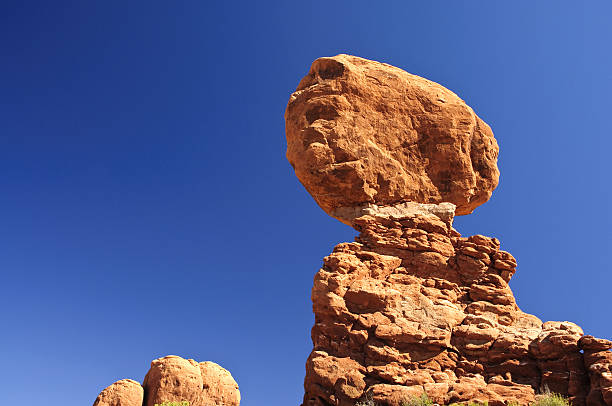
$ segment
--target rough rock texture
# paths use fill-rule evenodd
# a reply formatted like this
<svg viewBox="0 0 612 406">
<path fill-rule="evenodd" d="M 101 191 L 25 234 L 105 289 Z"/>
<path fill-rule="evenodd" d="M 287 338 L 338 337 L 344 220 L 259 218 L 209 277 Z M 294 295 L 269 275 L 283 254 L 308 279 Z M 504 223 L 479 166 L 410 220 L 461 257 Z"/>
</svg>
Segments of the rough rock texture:
<svg viewBox="0 0 612 406">
<path fill-rule="evenodd" d="M 612 341 L 601 339 L 597 339 L 591 336 L 583 336 L 579 342 L 579 346 L 583 349 L 585 363 L 590 379 L 590 390 L 586 403 L 596 405 L 605 404 L 609 406 L 612 405 L 612 352 L 608 351 L 612 348 Z"/>
<path fill-rule="evenodd" d="M 229 372 L 220 366 L 212 362 L 203 362 L 199 363 L 191 359 L 186 360 L 180 357 L 171 355 L 152 361 L 150 369 L 146 375 L 142 387 L 138 382 L 127 379 L 116 382 L 103 390 L 95 401 L 94 406 L 152 406 L 166 402 L 189 402 L 189 406 L 240 406 L 240 393 L 237 384 Z"/>
<path fill-rule="evenodd" d="M 123 379 L 112 384 L 101 392 L 95 401 L 93 406 L 142 406 L 144 393 L 142 386 L 136 381 L 129 379 Z"/>
<path fill-rule="evenodd" d="M 487 401 L 492 406 L 513 402 L 523 405 L 533 402 L 535 394 L 545 389 L 567 395 L 575 405 L 612 405 L 612 342 L 583 335 L 581 328 L 570 322 L 541 322 L 538 318 L 520 311 L 508 284 L 517 264 L 511 254 L 501 250 L 498 239 L 478 235 L 463 238 L 450 226 L 450 222 L 439 218 L 428 208 L 429 214 L 416 211 L 401 217 L 366 215 L 356 219 L 353 225 L 360 233 L 355 242 L 338 244 L 315 277 L 312 295 L 315 324 L 312 330 L 313 349 L 306 366 L 304 406 L 351 406 L 368 395 L 381 405 L 399 405 L 402 399 L 426 392 L 434 402 L 441 404 L 469 401 Z"/>
<path fill-rule="evenodd" d="M 216 402 L 217 405 L 239 405 L 240 401 L 240 395 L 237 384 L 231 375 L 229 371 L 212 362 L 207 361 L 199 364 L 203 382 L 203 398 Z"/>
<path fill-rule="evenodd" d="M 387 64 L 347 55 L 338 56 L 317 59 L 290 98 L 285 115 L 288 159 L 294 168 L 297 176 L 319 205 L 329 214 L 348 224 L 353 218 L 344 216 L 352 207 L 368 204 L 389 206 L 408 201 L 423 203 L 455 203 L 457 215 L 468 214 L 488 200 L 498 183 L 499 173 L 497 167 L 498 146 L 491 130 L 457 95 L 440 85 Z"/>
</svg>

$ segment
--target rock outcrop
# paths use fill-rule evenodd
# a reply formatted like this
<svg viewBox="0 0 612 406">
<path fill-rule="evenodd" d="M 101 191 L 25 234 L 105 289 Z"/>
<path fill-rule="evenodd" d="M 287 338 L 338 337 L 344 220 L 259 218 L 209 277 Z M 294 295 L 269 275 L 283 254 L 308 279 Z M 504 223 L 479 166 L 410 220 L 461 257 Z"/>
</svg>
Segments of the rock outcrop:
<svg viewBox="0 0 612 406">
<path fill-rule="evenodd" d="M 312 330 L 313 350 L 307 362 L 306 370 L 304 406 L 353 405 L 360 399 L 370 395 L 378 404 L 399 406 L 402 399 L 426 393 L 437 404 L 478 401 L 496 405 L 513 402 L 523 405 L 532 402 L 537 393 L 546 389 L 568 396 L 574 405 L 612 405 L 612 342 L 583 335 L 581 328 L 570 322 L 543 322 L 520 310 L 508 285 L 517 264 L 511 254 L 502 250 L 498 239 L 481 236 L 462 237 L 450 225 L 433 214 L 414 214 L 403 217 L 362 216 L 352 223 L 360 233 L 355 242 L 338 244 L 315 277 L 312 295 L 315 324 Z"/>
<path fill-rule="evenodd" d="M 143 405 L 144 391 L 140 383 L 130 379 L 123 379 L 112 384 L 103 390 L 99 395 L 94 403 L 94 406 L 139 406 Z"/>
<path fill-rule="evenodd" d="M 381 405 L 399 406 L 403 400 L 426 393 L 436 404 L 476 401 L 495 406 L 511 403 L 528 405 L 542 392 L 551 391 L 567 396 L 573 405 L 612 406 L 612 342 L 585 335 L 580 327 L 570 322 L 545 322 L 520 310 L 508 284 L 518 265 L 512 254 L 501 250 L 499 239 L 477 235 L 463 238 L 452 226 L 454 214 L 467 214 L 489 198 L 498 181 L 497 145 L 489 127 L 457 96 L 441 86 L 388 65 L 345 55 L 317 59 L 290 99 L 286 114 L 287 156 L 301 182 L 326 212 L 360 231 L 354 242 L 338 244 L 315 276 L 312 297 L 315 324 L 312 329 L 313 349 L 306 363 L 304 406 L 351 406 L 368 397 Z"/>
<path fill-rule="evenodd" d="M 339 55 L 334 57 L 317 59 L 290 98 L 286 112 L 287 157 L 299 179 L 321 207 L 329 214 L 348 224 L 353 219 L 342 216 L 348 209 L 369 204 L 388 206 L 409 201 L 420 203 L 450 202 L 457 206 L 457 215 L 469 214 L 478 206 L 488 200 L 498 183 L 499 173 L 497 167 L 498 146 L 491 130 L 457 95 L 438 84 L 389 65 L 348 55 Z"/>
<path fill-rule="evenodd" d="M 152 361 L 150 369 L 146 375 L 142 387 L 138 382 L 128 379 L 121 380 L 114 383 L 102 391 L 94 403 L 94 406 L 153 406 L 165 403 L 181 405 L 198 406 L 240 406 L 240 393 L 236 382 L 228 371 L 213 362 L 197 362 L 191 359 L 187 360 L 177 356 L 167 356 Z"/>
</svg>

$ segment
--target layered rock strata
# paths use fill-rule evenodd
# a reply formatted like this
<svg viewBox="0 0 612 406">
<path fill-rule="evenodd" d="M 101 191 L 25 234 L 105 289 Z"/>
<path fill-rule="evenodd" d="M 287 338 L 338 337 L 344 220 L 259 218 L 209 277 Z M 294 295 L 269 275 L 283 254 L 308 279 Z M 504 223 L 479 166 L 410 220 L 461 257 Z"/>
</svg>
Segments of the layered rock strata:
<svg viewBox="0 0 612 406">
<path fill-rule="evenodd" d="M 142 387 L 138 382 L 128 379 L 121 380 L 114 383 L 102 391 L 95 401 L 93 406 L 152 406 L 164 404 L 171 404 L 195 406 L 240 406 L 240 392 L 236 382 L 228 371 L 213 362 L 197 362 L 191 359 L 187 360 L 177 356 L 167 356 L 152 361 L 150 369 L 146 375 Z"/>
<path fill-rule="evenodd" d="M 285 113 L 287 146 L 287 156 L 298 178 L 320 206 L 330 215 L 348 224 L 352 221 L 353 208 L 366 205 L 391 206 L 408 201 L 420 203 L 436 203 L 449 202 L 455 204 L 459 215 L 468 214 L 491 197 L 492 191 L 498 185 L 499 172 L 497 167 L 498 145 L 489 126 L 456 94 L 440 85 L 387 64 L 347 55 L 316 59 L 291 96 Z"/>
<path fill-rule="evenodd" d="M 354 220 L 353 225 L 360 233 L 355 242 L 338 244 L 315 277 L 312 295 L 315 324 L 312 330 L 313 349 L 306 366 L 304 406 L 352 406 L 361 399 L 371 397 L 380 405 L 400 406 L 401 400 L 426 393 L 437 404 L 474 401 L 487 402 L 492 406 L 516 402 L 524 406 L 533 401 L 537 393 L 547 390 L 568 396 L 573 405 L 612 405 L 612 342 L 583 335 L 581 328 L 570 322 L 544 322 L 520 310 L 508 285 L 517 265 L 512 255 L 502 250 L 498 239 L 477 235 L 463 238 L 452 226 L 452 217 L 442 219 L 435 214 L 448 210 L 425 208 L 400 215 L 364 215 Z"/>
</svg>

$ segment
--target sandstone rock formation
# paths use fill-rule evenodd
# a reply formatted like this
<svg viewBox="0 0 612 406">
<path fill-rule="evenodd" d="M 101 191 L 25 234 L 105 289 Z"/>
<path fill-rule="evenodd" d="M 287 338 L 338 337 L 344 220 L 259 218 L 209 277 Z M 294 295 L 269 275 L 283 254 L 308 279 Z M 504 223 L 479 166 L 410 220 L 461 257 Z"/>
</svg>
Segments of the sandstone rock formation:
<svg viewBox="0 0 612 406">
<path fill-rule="evenodd" d="M 399 406 L 404 399 L 426 393 L 436 404 L 475 401 L 495 406 L 514 402 L 526 406 L 544 390 L 566 395 L 574 405 L 612 406 L 612 342 L 583 334 L 582 328 L 570 322 L 544 322 L 520 310 L 508 284 L 518 264 L 512 255 L 500 249 L 499 240 L 479 235 L 463 238 L 452 226 L 454 214 L 467 214 L 489 198 L 498 181 L 497 144 L 489 127 L 455 94 L 432 82 L 385 64 L 346 55 L 317 59 L 290 99 L 286 112 L 287 156 L 301 182 L 325 211 L 361 232 L 355 242 L 338 244 L 314 278 L 312 296 L 315 324 L 312 330 L 313 349 L 306 363 L 304 406 L 351 406 L 368 396 L 381 405 Z"/>
<path fill-rule="evenodd" d="M 220 366 L 212 362 L 197 362 L 191 359 L 187 360 L 177 356 L 167 356 L 152 361 L 150 369 L 146 375 L 142 386 L 136 381 L 125 379 L 114 383 L 102 391 L 94 403 L 94 406 L 151 406 L 160 405 L 165 402 L 174 402 L 191 406 L 240 406 L 240 393 L 237 384 L 229 372 Z"/>
<path fill-rule="evenodd" d="M 94 403 L 94 406 L 132 406 L 136 405 L 141 406 L 143 403 L 144 391 L 140 383 L 130 379 L 123 379 L 112 384 L 103 390 L 99 395 Z"/>
<path fill-rule="evenodd" d="M 478 206 L 488 200 L 498 183 L 499 173 L 497 167 L 498 146 L 491 130 L 457 95 L 438 84 L 389 65 L 348 55 L 339 55 L 334 57 L 317 59 L 290 98 L 286 112 L 287 156 L 299 179 L 321 207 L 329 214 L 348 224 L 353 219 L 342 216 L 347 210 L 369 204 L 387 206 L 405 202 L 432 203 L 450 202 L 457 206 L 457 215 L 469 214 Z"/>
<path fill-rule="evenodd" d="M 612 342 L 583 335 L 581 328 L 570 322 L 542 322 L 537 318 L 520 310 L 508 285 L 517 265 L 512 255 L 502 250 L 498 239 L 481 236 L 462 237 L 445 221 L 434 215 L 417 213 L 402 217 L 365 215 L 355 220 L 354 225 L 360 232 L 355 242 L 338 244 L 315 277 L 312 295 L 315 324 L 312 330 L 313 349 L 306 366 L 304 406 L 348 406 L 369 395 L 380 405 L 399 406 L 402 399 L 426 393 L 437 404 L 485 400 L 493 406 L 511 402 L 530 404 L 538 392 L 546 389 L 568 396 L 574 405 L 612 405 Z"/>
</svg>

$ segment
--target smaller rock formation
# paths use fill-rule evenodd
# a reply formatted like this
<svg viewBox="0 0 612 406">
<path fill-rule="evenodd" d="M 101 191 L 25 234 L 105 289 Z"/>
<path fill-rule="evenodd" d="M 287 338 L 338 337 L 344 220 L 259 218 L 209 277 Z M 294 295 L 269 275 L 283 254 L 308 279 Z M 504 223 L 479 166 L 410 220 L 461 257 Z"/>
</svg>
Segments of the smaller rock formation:
<svg viewBox="0 0 612 406">
<path fill-rule="evenodd" d="M 240 392 L 236 382 L 228 371 L 213 362 L 197 362 L 192 359 L 187 360 L 177 356 L 171 355 L 152 361 L 150 369 L 146 375 L 142 386 L 134 380 L 126 379 L 115 382 L 101 392 L 94 403 L 94 406 L 151 406 L 160 405 L 165 402 L 175 402 L 179 403 L 188 402 L 190 406 L 240 406 Z"/>
<path fill-rule="evenodd" d="M 409 201 L 420 203 L 454 203 L 458 215 L 468 214 L 488 200 L 498 183 L 499 173 L 497 166 L 498 145 L 489 126 L 479 118 L 471 108 L 453 92 L 436 83 L 387 64 L 343 54 L 317 59 L 291 96 L 285 113 L 287 145 L 287 157 L 299 179 L 318 204 L 330 215 L 350 225 L 352 209 L 364 205 L 391 206 Z"/>
<path fill-rule="evenodd" d="M 143 404 L 144 392 L 143 387 L 136 381 L 129 379 L 123 379 L 112 384 L 103 390 L 99 395 L 94 403 L 94 406 L 132 406 L 137 405 L 139 406 Z"/>
</svg>

